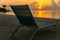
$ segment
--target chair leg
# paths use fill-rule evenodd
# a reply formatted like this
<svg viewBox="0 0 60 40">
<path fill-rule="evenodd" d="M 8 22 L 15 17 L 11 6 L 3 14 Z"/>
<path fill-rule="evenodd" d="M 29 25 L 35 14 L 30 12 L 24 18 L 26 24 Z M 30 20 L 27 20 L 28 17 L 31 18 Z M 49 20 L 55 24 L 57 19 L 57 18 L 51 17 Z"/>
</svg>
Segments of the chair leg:
<svg viewBox="0 0 60 40">
<path fill-rule="evenodd" d="M 36 30 L 33 30 L 28 40 L 32 40 L 35 35 L 36 34 L 38 30 L 34 29 Z"/>
<path fill-rule="evenodd" d="M 12 38 L 14 39 L 16 38 L 13 38 L 13 37 L 18 30 L 21 26 L 18 26 L 14 32 L 12 34 L 8 40 Z"/>
</svg>

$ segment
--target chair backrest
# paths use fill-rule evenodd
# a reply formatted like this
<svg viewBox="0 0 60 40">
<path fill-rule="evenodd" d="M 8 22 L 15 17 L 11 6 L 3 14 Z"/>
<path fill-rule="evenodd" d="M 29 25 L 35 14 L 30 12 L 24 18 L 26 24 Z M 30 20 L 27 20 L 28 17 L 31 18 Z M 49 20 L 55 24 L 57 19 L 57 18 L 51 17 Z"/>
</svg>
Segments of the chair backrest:
<svg viewBox="0 0 60 40">
<path fill-rule="evenodd" d="M 21 24 L 21 25 L 32 26 L 37 27 L 32 14 L 30 10 L 28 5 L 20 5 L 14 6 L 16 5 L 11 5 L 11 7 L 18 19 Z"/>
</svg>

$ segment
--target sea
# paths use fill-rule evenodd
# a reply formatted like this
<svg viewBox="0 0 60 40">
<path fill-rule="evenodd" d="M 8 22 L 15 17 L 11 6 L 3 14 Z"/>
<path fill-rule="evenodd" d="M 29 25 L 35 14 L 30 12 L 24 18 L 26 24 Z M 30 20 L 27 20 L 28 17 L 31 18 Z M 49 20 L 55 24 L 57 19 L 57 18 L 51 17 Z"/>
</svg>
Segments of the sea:
<svg viewBox="0 0 60 40">
<path fill-rule="evenodd" d="M 34 17 L 43 18 L 49 18 L 56 19 L 60 19 L 60 10 L 33 10 L 31 9 L 32 14 Z M 7 13 L 0 12 L 0 14 L 7 15 L 15 15 L 15 14 L 11 8 L 10 6 L 9 5 L 6 9 L 11 11 L 9 12 L 5 12 Z"/>
</svg>

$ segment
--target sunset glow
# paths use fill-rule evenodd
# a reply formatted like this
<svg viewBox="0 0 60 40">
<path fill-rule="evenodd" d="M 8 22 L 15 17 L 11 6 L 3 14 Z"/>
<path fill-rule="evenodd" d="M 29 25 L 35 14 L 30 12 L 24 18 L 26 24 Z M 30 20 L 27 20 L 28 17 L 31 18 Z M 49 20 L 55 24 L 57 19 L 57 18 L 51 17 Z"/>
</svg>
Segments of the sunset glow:
<svg viewBox="0 0 60 40">
<path fill-rule="evenodd" d="M 40 0 L 40 2 L 37 3 L 37 8 L 41 9 L 46 7 L 52 7 L 52 0 Z M 46 13 L 46 11 L 43 11 L 42 10 L 35 13 L 34 15 L 35 15 L 36 17 L 40 17 L 40 18 L 51 18 L 52 17 L 52 14 L 49 14 L 49 11 L 47 11 L 47 13 Z M 51 13 L 53 13 L 51 12 Z M 48 14 L 47 13 L 48 13 Z M 50 16 L 49 16 L 50 15 Z"/>
<path fill-rule="evenodd" d="M 40 0 L 40 2 L 38 2 L 38 3 L 39 6 L 37 7 L 42 8 L 46 6 L 52 6 L 51 0 Z"/>
<path fill-rule="evenodd" d="M 46 11 L 40 10 L 42 11 L 33 11 L 33 15 L 34 17 L 45 18 L 52 18 L 53 17 L 52 12 L 54 11 L 47 10 L 49 11 L 45 10 Z"/>
<path fill-rule="evenodd" d="M 49 9 L 50 8 L 51 9 L 53 7 L 53 3 L 52 2 L 53 0 L 0 0 L 0 7 L 1 7 L 1 5 L 25 5 L 25 4 L 28 4 L 28 5 L 33 4 L 32 6 L 29 7 L 32 7 L 32 9 L 34 9 L 34 10 L 32 10 L 33 12 L 34 17 L 40 17 L 40 18 L 52 18 L 53 17 L 53 12 L 52 11 L 48 11 L 47 9 Z M 60 6 L 60 1 L 59 0 L 54 0 L 55 4 L 58 5 L 56 6 L 57 9 L 57 6 Z M 39 11 L 37 11 L 38 9 L 43 9 L 43 11 L 42 10 L 41 11 L 40 10 Z M 35 1 L 36 3 L 34 3 Z M 46 10 L 44 10 L 45 8 Z M 58 12 L 59 14 L 60 12 Z M 6 13 L 8 15 L 8 14 Z M 33 3 L 34 3 L 34 4 Z M 36 10 L 36 11 L 35 10 Z"/>
<path fill-rule="evenodd" d="M 38 14 L 37 18 L 38 17 L 43 18 L 52 18 L 52 11 L 48 11 L 44 10 L 46 11 L 38 11 L 37 15 Z"/>
</svg>

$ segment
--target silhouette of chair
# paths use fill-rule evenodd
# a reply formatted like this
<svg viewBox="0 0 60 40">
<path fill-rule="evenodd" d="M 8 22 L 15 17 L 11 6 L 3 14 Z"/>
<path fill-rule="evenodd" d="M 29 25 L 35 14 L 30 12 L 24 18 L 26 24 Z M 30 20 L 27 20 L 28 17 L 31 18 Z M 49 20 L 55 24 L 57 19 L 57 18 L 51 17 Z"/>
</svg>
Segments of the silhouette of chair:
<svg viewBox="0 0 60 40">
<path fill-rule="evenodd" d="M 34 36 L 39 29 L 44 28 L 49 26 L 53 26 L 57 24 L 54 22 L 41 22 L 43 21 L 39 22 L 36 22 L 36 21 L 33 16 L 30 10 L 28 5 L 22 5 L 12 6 L 11 4 L 11 7 L 18 19 L 22 26 L 28 26 L 29 28 L 32 27 L 30 28 L 35 28 L 35 30 L 31 32 L 33 33 L 31 34 L 29 39 L 27 40 L 32 40 Z M 12 35 L 11 37 L 18 31 L 19 27 L 18 27 Z"/>
</svg>

